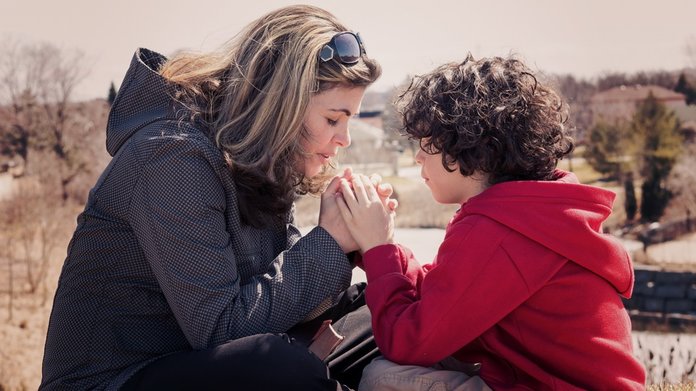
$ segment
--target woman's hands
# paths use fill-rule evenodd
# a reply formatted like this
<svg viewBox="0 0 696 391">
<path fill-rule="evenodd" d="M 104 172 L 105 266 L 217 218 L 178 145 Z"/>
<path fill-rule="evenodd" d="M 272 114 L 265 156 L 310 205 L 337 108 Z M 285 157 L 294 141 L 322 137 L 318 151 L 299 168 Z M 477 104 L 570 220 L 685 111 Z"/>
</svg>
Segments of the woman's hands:
<svg viewBox="0 0 696 391">
<path fill-rule="evenodd" d="M 380 186 L 364 175 L 354 175 L 350 180 L 346 178 L 339 178 L 340 192 L 336 194 L 337 206 L 348 230 L 363 253 L 376 246 L 393 242 L 393 238 L 395 209 L 397 205 L 396 200 L 381 196 L 378 190 Z M 389 196 L 392 191 L 389 185 Z"/>
<path fill-rule="evenodd" d="M 343 176 L 337 176 L 333 178 L 321 196 L 320 212 L 319 216 L 318 225 L 327 231 L 338 243 L 345 254 L 359 249 L 358 245 L 353 238 L 346 226 L 338 208 L 336 195 L 339 191 L 340 181 L 348 175 L 352 175 L 347 168 Z"/>
<path fill-rule="evenodd" d="M 321 196 L 321 202 L 319 220 L 319 225 L 323 228 L 334 238 L 345 253 L 347 253 L 361 249 L 357 242 L 353 239 L 353 235 L 346 225 L 339 209 L 338 202 L 344 202 L 336 197 L 341 194 L 341 180 L 349 184 L 359 175 L 354 175 L 350 168 L 346 168 L 342 176 L 335 176 Z M 376 174 L 371 176 L 369 180 L 365 179 L 376 191 L 381 202 L 388 210 L 393 211 L 398 205 L 398 201 L 390 198 L 393 192 L 392 185 L 381 183 L 382 178 Z"/>
</svg>

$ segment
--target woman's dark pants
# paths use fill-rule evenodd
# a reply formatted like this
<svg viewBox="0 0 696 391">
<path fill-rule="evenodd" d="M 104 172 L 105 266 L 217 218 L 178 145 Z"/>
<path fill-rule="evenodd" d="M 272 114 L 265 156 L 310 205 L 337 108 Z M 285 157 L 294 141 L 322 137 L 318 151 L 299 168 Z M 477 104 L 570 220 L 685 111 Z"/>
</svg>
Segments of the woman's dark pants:
<svg viewBox="0 0 696 391">
<path fill-rule="evenodd" d="M 364 282 L 350 287 L 342 293 L 337 304 L 312 322 L 299 325 L 283 334 L 266 334 L 254 335 L 234 340 L 210 349 L 175 353 L 153 362 L 141 370 L 125 384 L 122 390 L 328 390 L 357 388 L 363 368 L 375 357 L 379 355 L 371 330 L 371 319 L 364 300 Z M 306 348 L 311 338 L 324 319 L 332 319 L 334 329 L 345 338 L 335 351 L 323 362 Z"/>
</svg>

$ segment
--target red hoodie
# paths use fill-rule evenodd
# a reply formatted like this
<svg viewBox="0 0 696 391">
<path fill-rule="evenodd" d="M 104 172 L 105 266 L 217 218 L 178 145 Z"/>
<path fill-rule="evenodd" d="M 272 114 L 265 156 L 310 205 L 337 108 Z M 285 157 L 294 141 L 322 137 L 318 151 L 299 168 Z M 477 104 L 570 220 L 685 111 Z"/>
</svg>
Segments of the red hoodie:
<svg viewBox="0 0 696 391">
<path fill-rule="evenodd" d="M 619 296 L 630 297 L 633 285 L 633 272 L 630 259 L 624 247 L 611 237 L 602 233 L 601 224 L 611 212 L 615 193 L 599 188 L 578 184 L 574 175 L 559 171 L 557 181 L 519 181 L 496 184 L 465 203 L 449 224 L 434 263 L 421 266 L 406 248 L 395 245 L 382 245 L 367 251 L 362 258 L 368 281 L 366 299 L 372 314 L 375 339 L 384 357 L 399 363 L 429 366 L 451 355 L 466 363 L 481 363 L 480 376 L 493 389 L 563 390 L 570 389 L 644 389 L 645 370 L 632 354 L 631 323 Z"/>
</svg>

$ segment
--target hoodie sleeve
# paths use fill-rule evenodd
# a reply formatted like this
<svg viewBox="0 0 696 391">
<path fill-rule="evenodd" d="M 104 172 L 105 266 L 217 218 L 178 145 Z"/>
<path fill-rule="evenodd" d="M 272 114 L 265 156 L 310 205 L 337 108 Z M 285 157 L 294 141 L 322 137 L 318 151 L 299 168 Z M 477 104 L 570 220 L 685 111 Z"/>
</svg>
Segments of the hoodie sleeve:
<svg viewBox="0 0 696 391">
<path fill-rule="evenodd" d="M 242 283 L 239 272 L 240 262 L 250 255 L 237 254 L 232 247 L 231 237 L 236 232 L 229 232 L 226 223 L 226 196 L 223 185 L 203 146 L 191 139 L 171 137 L 158 145 L 155 151 L 141 154 L 148 157 L 142 164 L 141 177 L 135 189 L 130 209 L 130 220 L 139 242 L 170 307 L 191 346 L 196 349 L 208 348 L 228 340 L 259 333 L 286 331 L 326 299 L 349 286 L 351 275 L 350 264 L 338 245 L 326 231 L 317 227 L 271 262 L 266 270 Z"/>
<path fill-rule="evenodd" d="M 394 244 L 375 247 L 364 254 L 363 259 L 368 280 L 366 299 L 371 312 L 375 339 L 380 350 L 388 359 L 403 364 L 430 366 L 452 354 L 482 334 L 529 297 L 527 286 L 514 264 L 505 253 L 500 244 L 504 238 L 504 231 L 492 232 L 470 223 L 460 223 L 450 228 L 438 252 L 436 260 L 419 285 L 416 280 L 405 275 L 403 265 L 414 264 L 413 256 Z"/>
</svg>

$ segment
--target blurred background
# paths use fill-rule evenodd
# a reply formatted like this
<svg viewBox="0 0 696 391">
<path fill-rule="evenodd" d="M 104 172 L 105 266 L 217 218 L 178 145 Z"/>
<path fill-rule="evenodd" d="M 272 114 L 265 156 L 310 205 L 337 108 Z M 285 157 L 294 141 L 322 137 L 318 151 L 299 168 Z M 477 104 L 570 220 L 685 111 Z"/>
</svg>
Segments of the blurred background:
<svg viewBox="0 0 696 391">
<path fill-rule="evenodd" d="M 582 182 L 611 189 L 618 194 L 614 212 L 603 228 L 627 246 L 637 267 L 634 299 L 625 302 L 634 322 L 636 355 L 646 364 L 652 389 L 663 389 L 663 382 L 694 390 L 696 359 L 696 168 L 696 3 L 692 0 L 637 1 L 629 2 L 589 0 L 583 2 L 540 0 L 512 1 L 352 1 L 307 2 L 326 8 L 363 37 L 369 54 L 383 64 L 383 77 L 367 91 L 359 117 L 351 120 L 352 145 L 340 154 L 340 164 L 365 173 L 377 172 L 393 185 L 399 202 L 396 239 L 413 248 L 423 263 L 431 261 L 456 206 L 435 204 L 413 160 L 416 147 L 400 136 L 394 99 L 411 78 L 444 62 L 462 61 L 469 52 L 475 57 L 518 55 L 561 93 L 572 109 L 568 124 L 578 145 L 570 158 L 560 162 L 560 168 L 574 172 Z M 214 50 L 240 31 L 248 23 L 267 12 L 293 2 L 277 1 L 254 2 L 203 0 L 194 3 L 175 0 L 102 2 L 75 0 L 57 2 L 0 0 L 0 390 L 37 389 L 44 341 L 53 296 L 69 239 L 90 189 L 110 158 L 105 150 L 105 129 L 108 113 L 135 50 L 142 46 L 170 56 L 180 50 Z M 304 196 L 297 201 L 297 224 L 307 229 L 317 223 L 318 199 Z M 354 280 L 365 279 L 357 269 Z"/>
</svg>

